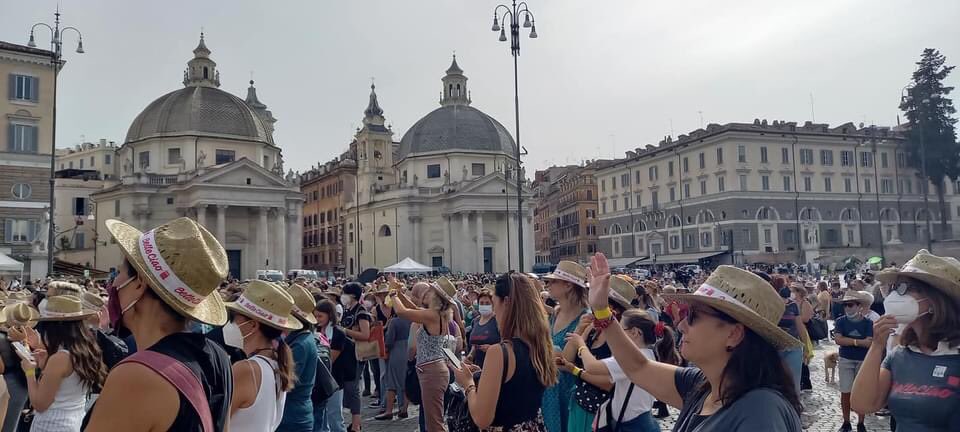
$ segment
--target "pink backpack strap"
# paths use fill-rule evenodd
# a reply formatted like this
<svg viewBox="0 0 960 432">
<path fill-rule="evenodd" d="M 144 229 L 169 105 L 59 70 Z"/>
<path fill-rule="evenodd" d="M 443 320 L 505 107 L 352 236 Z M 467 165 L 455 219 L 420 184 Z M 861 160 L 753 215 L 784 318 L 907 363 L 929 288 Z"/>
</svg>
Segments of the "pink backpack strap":
<svg viewBox="0 0 960 432">
<path fill-rule="evenodd" d="M 214 432 L 213 420 L 209 405 L 199 379 L 186 365 L 172 357 L 164 354 L 152 351 L 139 351 L 120 362 L 125 363 L 132 362 L 141 364 L 151 369 L 164 378 L 186 397 L 190 404 L 199 415 L 204 432 Z"/>
</svg>

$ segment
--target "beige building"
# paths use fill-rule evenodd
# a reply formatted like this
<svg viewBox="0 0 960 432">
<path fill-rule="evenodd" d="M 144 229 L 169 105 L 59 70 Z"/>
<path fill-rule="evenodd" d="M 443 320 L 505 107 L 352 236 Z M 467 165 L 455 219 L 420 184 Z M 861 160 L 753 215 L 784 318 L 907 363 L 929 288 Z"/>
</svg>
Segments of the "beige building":
<svg viewBox="0 0 960 432">
<path fill-rule="evenodd" d="M 355 145 L 351 145 L 351 150 L 342 155 L 338 158 L 315 167 L 300 175 L 300 189 L 306 198 L 303 207 L 303 269 L 316 270 L 320 276 L 345 276 L 344 258 L 347 254 L 344 238 L 344 220 L 343 213 L 345 205 L 353 202 L 356 190 L 356 170 Z"/>
<path fill-rule="evenodd" d="M 254 278 L 257 270 L 301 268 L 301 211 L 303 200 L 294 173 L 284 174 L 281 149 L 273 140 L 275 118 L 258 97 L 252 80 L 244 100 L 220 89 L 220 75 L 202 36 L 183 74 L 183 87 L 155 99 L 133 120 L 123 145 L 117 150 L 114 162 L 117 179 L 106 182 L 104 189 L 91 196 L 94 202 L 97 228 L 96 252 L 98 268 L 108 270 L 120 264 L 122 256 L 103 223 L 110 218 L 121 219 L 145 231 L 177 217 L 192 217 L 216 236 L 227 251 L 230 275 L 240 278 Z"/>
<path fill-rule="evenodd" d="M 68 170 L 90 170 L 98 172 L 105 180 L 116 179 L 117 173 L 115 158 L 118 147 L 115 142 L 101 139 L 95 143 L 88 142 L 76 145 L 72 148 L 63 148 L 57 149 L 56 163 L 57 171 Z"/>
<path fill-rule="evenodd" d="M 735 258 L 736 262 L 810 262 L 822 255 L 855 254 L 880 255 L 881 246 L 909 245 L 922 246 L 928 236 L 926 218 L 931 218 L 934 239 L 950 238 L 960 211 L 950 215 L 949 231 L 940 232 L 939 213 L 932 187 L 929 207 L 924 207 L 918 170 L 907 165 L 902 135 L 887 128 L 866 128 L 848 123 L 834 127 L 823 124 L 757 120 L 752 123 L 713 124 L 679 137 L 627 152 L 627 157 L 599 170 L 600 249 L 614 258 L 614 265 L 691 263 L 714 264 Z M 954 196 L 947 196 L 948 201 L 960 204 Z"/>
<path fill-rule="evenodd" d="M 22 264 L 23 277 L 35 279 L 47 275 L 47 235 L 49 227 L 49 211 L 52 146 L 52 128 L 54 71 L 50 51 L 0 41 L 0 74 L 6 82 L 6 90 L 0 102 L 0 113 L 4 131 L 0 140 L 0 219 L 0 253 Z M 0 270 L 0 276 L 20 275 L 20 270 L 8 267 Z"/>
</svg>

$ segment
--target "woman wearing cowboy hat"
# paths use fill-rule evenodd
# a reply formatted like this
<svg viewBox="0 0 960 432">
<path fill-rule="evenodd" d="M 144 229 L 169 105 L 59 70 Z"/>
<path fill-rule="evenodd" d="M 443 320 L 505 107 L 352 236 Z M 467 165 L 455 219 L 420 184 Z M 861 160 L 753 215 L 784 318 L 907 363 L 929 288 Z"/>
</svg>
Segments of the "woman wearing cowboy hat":
<svg viewBox="0 0 960 432">
<path fill-rule="evenodd" d="M 681 353 L 700 368 L 681 368 L 647 359 L 616 322 L 606 302 L 610 288 L 610 270 L 605 256 L 597 252 L 588 271 L 590 282 L 590 300 L 595 318 L 594 326 L 606 333 L 608 343 L 617 362 L 631 381 L 657 398 L 681 410 L 674 428 L 674 432 L 707 431 L 802 431 L 799 417 L 800 405 L 797 392 L 785 367 L 779 359 L 778 350 L 799 345 L 797 341 L 776 326 L 785 304 L 766 281 L 753 273 L 730 266 L 719 266 L 693 294 L 668 294 L 664 300 L 676 299 L 690 304 L 690 314 L 678 325 L 682 332 Z"/>
<path fill-rule="evenodd" d="M 275 430 L 279 424 L 283 414 L 286 395 L 293 387 L 296 377 L 294 373 L 293 354 L 283 338 L 283 332 L 299 330 L 304 326 L 293 314 L 294 301 L 292 297 L 277 286 L 264 281 L 256 280 L 250 283 L 242 294 L 233 302 L 225 304 L 232 317 L 226 326 L 235 326 L 240 333 L 243 341 L 243 350 L 250 358 L 233 364 L 234 389 L 231 404 L 231 430 L 235 432 L 259 432 Z"/>
<path fill-rule="evenodd" d="M 873 413 L 886 405 L 896 420 L 896 431 L 948 432 L 960 430 L 960 325 L 960 263 L 956 258 L 931 255 L 926 250 L 922 250 L 900 269 L 886 270 L 878 275 L 878 279 L 890 288 L 884 303 L 885 315 L 873 324 L 874 337 L 860 371 L 854 382 L 851 403 L 855 409 Z M 899 328 L 900 344 L 884 356 L 887 338 Z"/>
<path fill-rule="evenodd" d="M 21 367 L 25 373 L 30 401 L 35 411 L 31 431 L 69 432 L 79 431 L 85 412 L 87 394 L 102 384 L 107 374 L 96 340 L 83 321 L 95 313 L 83 309 L 81 300 L 73 296 L 55 296 L 49 298 L 40 315 L 37 331 L 39 338 L 27 337 L 33 352 L 31 357 L 18 352 L 22 359 Z M 38 379 L 37 368 L 44 372 Z"/>
<path fill-rule="evenodd" d="M 106 226 L 118 243 L 124 259 L 110 288 L 107 305 L 113 329 L 127 328 L 133 336 L 139 351 L 111 370 L 100 396 L 89 414 L 85 432 L 169 430 L 191 432 L 228 430 L 233 381 L 229 357 L 220 346 L 203 335 L 187 332 L 188 322 L 193 321 L 219 326 L 226 324 L 227 314 L 222 299 L 216 292 L 221 281 L 227 276 L 228 264 L 224 249 L 211 233 L 191 219 L 179 218 L 144 233 L 119 220 L 106 220 Z M 158 361 L 165 367 L 190 373 L 171 380 L 161 374 Z"/>
</svg>

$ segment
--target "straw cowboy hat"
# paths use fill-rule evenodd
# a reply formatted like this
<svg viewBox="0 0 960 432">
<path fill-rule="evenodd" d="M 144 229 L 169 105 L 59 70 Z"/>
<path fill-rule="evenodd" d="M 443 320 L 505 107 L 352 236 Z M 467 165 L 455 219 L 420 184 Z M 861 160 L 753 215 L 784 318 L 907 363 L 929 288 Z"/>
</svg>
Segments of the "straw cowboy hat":
<svg viewBox="0 0 960 432">
<path fill-rule="evenodd" d="M 30 302 L 32 299 L 32 294 L 27 291 L 16 291 L 9 294 L 5 303 L 7 304 L 11 304 L 23 302 Z"/>
<path fill-rule="evenodd" d="M 304 327 L 302 322 L 296 319 L 292 312 L 294 307 L 294 299 L 279 287 L 269 282 L 257 280 L 250 283 L 239 297 L 233 302 L 229 302 L 224 305 L 227 309 L 271 327 L 281 330 L 298 330 Z"/>
<path fill-rule="evenodd" d="M 14 303 L 3 308 L 3 314 L 6 318 L 6 323 L 11 326 L 17 326 L 34 327 L 36 324 L 40 316 L 38 311 L 34 308 L 26 303 Z"/>
<path fill-rule="evenodd" d="M 162 301 L 183 316 L 208 324 L 219 326 L 226 324 L 227 316 L 222 297 L 214 294 L 223 280 L 228 276 L 228 262 L 224 249 L 212 234 L 190 218 L 178 218 L 144 233 L 120 220 L 109 219 L 104 223 L 119 244 L 124 255 Z"/>
<path fill-rule="evenodd" d="M 313 312 L 316 306 L 316 302 L 314 298 L 306 288 L 298 284 L 293 284 L 286 288 L 286 292 L 293 300 L 292 312 L 293 316 L 297 317 L 311 324 L 317 325 L 316 317 L 314 317 Z M 251 286 L 254 284 L 251 281 Z"/>
<path fill-rule="evenodd" d="M 635 286 L 619 275 L 611 276 L 610 283 L 611 289 L 609 295 L 609 300 L 619 304 L 622 308 L 626 310 L 634 308 L 630 301 L 636 297 Z"/>
<path fill-rule="evenodd" d="M 440 277 L 435 281 L 437 285 L 445 296 L 450 300 L 452 300 L 458 291 L 455 285 L 446 277 Z"/>
<path fill-rule="evenodd" d="M 49 321 L 73 321 L 82 320 L 91 316 L 96 315 L 96 312 L 84 309 L 81 299 L 75 296 L 69 295 L 57 295 L 47 299 L 46 307 L 41 310 L 38 321 L 44 322 Z"/>
<path fill-rule="evenodd" d="M 83 286 L 72 282 L 55 280 L 48 283 L 46 295 L 49 297 L 64 295 L 69 295 L 80 298 L 84 292 Z"/>
<path fill-rule="evenodd" d="M 569 282 L 578 286 L 586 288 L 586 269 L 581 265 L 575 262 L 563 260 L 559 262 L 555 270 L 551 273 L 543 276 L 543 279 L 551 280 L 560 280 Z"/>
<path fill-rule="evenodd" d="M 95 312 L 100 312 L 103 308 L 105 304 L 104 300 L 99 296 L 89 291 L 85 292 L 81 298 L 82 304 L 85 309 Z"/>
<path fill-rule="evenodd" d="M 693 294 L 664 294 L 663 296 L 667 301 L 674 300 L 691 304 L 703 304 L 726 314 L 756 333 L 778 350 L 801 346 L 800 342 L 778 327 L 778 323 L 785 309 L 783 300 L 768 282 L 751 272 L 727 265 L 720 265 Z"/>
<path fill-rule="evenodd" d="M 873 304 L 874 297 L 870 292 L 864 291 L 848 290 L 845 294 L 841 300 L 841 303 L 850 302 L 856 302 L 865 307 L 869 308 Z"/>
<path fill-rule="evenodd" d="M 893 268 L 887 269 L 877 274 L 876 279 L 885 284 L 893 284 L 900 277 L 912 278 L 926 283 L 932 287 L 943 292 L 960 303 L 960 261 L 952 257 L 942 257 L 930 254 L 927 250 L 921 248 L 915 256 L 898 269 Z"/>
</svg>

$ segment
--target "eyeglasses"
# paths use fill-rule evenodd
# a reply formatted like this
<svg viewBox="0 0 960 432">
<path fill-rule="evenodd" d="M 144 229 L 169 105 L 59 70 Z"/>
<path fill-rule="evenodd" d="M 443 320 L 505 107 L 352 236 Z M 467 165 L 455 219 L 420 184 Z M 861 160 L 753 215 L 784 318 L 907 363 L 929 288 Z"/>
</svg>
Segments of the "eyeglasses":
<svg viewBox="0 0 960 432">
<path fill-rule="evenodd" d="M 889 293 L 896 292 L 900 295 L 905 295 L 908 291 L 910 287 L 909 283 L 902 281 L 897 281 L 890 284 Z"/>
<path fill-rule="evenodd" d="M 843 303 L 843 306 L 846 308 L 850 308 L 858 306 L 858 303 L 853 302 L 849 302 L 847 303 Z"/>
</svg>

